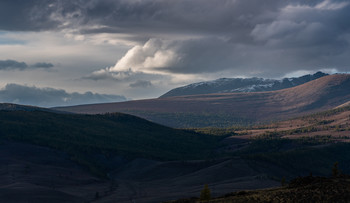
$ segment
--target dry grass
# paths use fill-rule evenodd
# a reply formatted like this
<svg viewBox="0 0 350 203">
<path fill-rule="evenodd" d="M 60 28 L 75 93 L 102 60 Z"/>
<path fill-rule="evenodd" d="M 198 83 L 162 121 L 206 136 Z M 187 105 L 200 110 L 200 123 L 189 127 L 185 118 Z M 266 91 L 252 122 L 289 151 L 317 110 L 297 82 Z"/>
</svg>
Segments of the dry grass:
<svg viewBox="0 0 350 203">
<path fill-rule="evenodd" d="M 250 130 L 244 130 L 234 131 L 238 134 L 245 134 L 239 138 L 250 139 L 259 137 L 263 137 L 269 135 L 282 138 L 297 139 L 303 138 L 322 137 L 330 137 L 336 141 L 341 141 L 346 142 L 350 141 L 350 108 L 345 106 L 339 112 L 331 113 L 323 113 L 315 114 L 290 120 L 279 122 L 264 126 L 256 127 Z"/>
</svg>

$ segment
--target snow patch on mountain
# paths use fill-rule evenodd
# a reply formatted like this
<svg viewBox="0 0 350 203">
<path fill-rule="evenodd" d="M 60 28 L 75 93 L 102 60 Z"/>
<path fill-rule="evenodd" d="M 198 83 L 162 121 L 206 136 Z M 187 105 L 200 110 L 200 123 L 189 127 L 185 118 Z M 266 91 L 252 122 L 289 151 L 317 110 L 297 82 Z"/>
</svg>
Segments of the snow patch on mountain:
<svg viewBox="0 0 350 203">
<path fill-rule="evenodd" d="M 255 78 L 222 78 L 214 80 L 194 83 L 181 87 L 176 88 L 171 90 L 160 97 L 167 97 L 189 95 L 203 94 L 218 93 L 224 93 L 247 92 L 253 92 L 270 91 L 288 88 L 303 84 L 312 80 L 328 75 L 327 73 L 318 72 L 312 75 L 306 75 L 296 78 L 285 78 L 280 80 L 274 79 L 268 79 L 253 77 Z"/>
</svg>

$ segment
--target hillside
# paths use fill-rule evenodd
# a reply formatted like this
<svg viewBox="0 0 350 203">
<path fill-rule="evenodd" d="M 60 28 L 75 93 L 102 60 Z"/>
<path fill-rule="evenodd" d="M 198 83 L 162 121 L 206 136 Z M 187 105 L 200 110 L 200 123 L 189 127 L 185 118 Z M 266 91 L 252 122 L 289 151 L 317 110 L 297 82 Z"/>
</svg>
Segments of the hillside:
<svg viewBox="0 0 350 203">
<path fill-rule="evenodd" d="M 276 91 L 243 93 L 228 93 L 214 94 L 194 95 L 164 98 L 141 100 L 117 103 L 98 104 L 56 108 L 58 110 L 66 111 L 76 113 L 82 113 L 93 114 L 111 112 L 120 112 L 132 114 L 164 125 L 175 127 L 205 127 L 209 126 L 224 127 L 235 125 L 245 125 L 261 123 L 291 118 L 333 108 L 350 101 L 350 74 L 337 74 L 323 77 L 295 87 Z"/>
<path fill-rule="evenodd" d="M 120 156 L 144 158 L 159 160 L 173 160 L 204 159 L 209 157 L 218 143 L 219 138 L 207 135 L 202 135 L 186 131 L 173 129 L 156 124 L 137 117 L 118 113 L 103 115 L 88 115 L 60 114 L 43 111 L 24 111 L 0 111 L 0 139 L 17 141 L 55 148 L 63 151 L 69 154 L 74 159 L 90 168 L 94 173 L 102 175 L 104 169 L 98 166 L 99 159 L 95 157 L 96 153 L 107 157 L 112 156 Z"/>
<path fill-rule="evenodd" d="M 350 108 L 349 104 L 348 104 L 326 111 L 320 112 L 313 114 L 297 118 L 275 123 L 268 125 L 252 127 L 251 129 L 234 130 L 234 132 L 241 135 L 240 138 L 244 139 L 259 138 L 280 138 L 297 139 L 320 140 L 327 140 L 330 142 L 350 142 Z M 225 132 L 228 133 L 233 132 L 233 130 L 226 129 Z M 201 130 L 204 132 L 206 130 Z"/>
<path fill-rule="evenodd" d="M 161 98 L 172 97 L 176 96 L 195 95 L 202 94 L 223 93 L 246 92 L 254 92 L 271 91 L 289 88 L 300 85 L 313 80 L 326 76 L 327 74 L 320 72 L 318 72 L 312 75 L 305 75 L 300 77 L 292 78 L 284 78 L 280 80 L 273 79 L 253 78 L 222 78 L 215 80 L 196 83 L 191 84 L 173 89 L 159 97 Z"/>
</svg>

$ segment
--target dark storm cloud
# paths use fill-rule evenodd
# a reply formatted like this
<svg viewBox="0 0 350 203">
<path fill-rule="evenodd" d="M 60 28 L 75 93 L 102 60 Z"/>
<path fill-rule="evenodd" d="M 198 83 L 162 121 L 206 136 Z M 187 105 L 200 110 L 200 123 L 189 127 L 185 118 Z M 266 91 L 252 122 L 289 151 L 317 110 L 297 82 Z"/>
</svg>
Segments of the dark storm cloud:
<svg viewBox="0 0 350 203">
<path fill-rule="evenodd" d="M 280 1 L 274 0 L 267 0 L 262 3 L 258 0 L 243 1 L 223 0 L 219 1 L 203 0 L 180 0 L 176 1 L 158 0 L 145 0 L 141 1 L 129 0 L 85 0 L 87 1 L 75 0 L 71 1 L 65 0 L 33 0 L 29 1 L 13 0 L 5 0 L 0 2 L 0 29 L 7 30 L 43 30 L 56 29 L 61 27 L 65 28 L 69 25 L 81 25 L 88 26 L 81 29 L 82 32 L 91 33 L 127 33 L 132 34 L 136 32 L 152 34 L 159 33 L 166 33 L 181 32 L 185 34 L 198 33 L 226 33 L 235 30 L 248 30 L 256 23 L 264 20 L 269 16 L 265 16 L 264 11 L 275 12 L 281 4 L 285 4 Z M 87 25 L 100 25 L 97 27 L 90 27 Z M 260 4 L 258 8 L 254 5 Z"/>
<path fill-rule="evenodd" d="M 348 71 L 350 47 L 350 7 L 347 1 L 324 0 L 314 1 L 259 1 L 255 0 L 243 1 L 224 0 L 220 1 L 173 1 L 98 1 L 86 8 L 83 16 L 87 24 L 97 23 L 103 27 L 85 27 L 81 32 L 92 33 L 96 32 L 117 33 L 125 33 L 135 37 L 141 43 L 146 45 L 149 39 L 165 39 L 173 41 L 162 46 L 155 44 L 152 58 L 164 54 L 169 50 L 174 52 L 174 58 L 164 65 L 151 67 L 146 64 L 150 57 L 149 52 L 144 52 L 144 58 L 141 53 L 132 53 L 124 56 L 130 63 L 121 69 L 137 67 L 138 71 L 154 69 L 161 72 L 190 74 L 229 71 L 234 74 L 247 75 L 269 75 L 273 77 L 281 76 L 286 73 L 301 70 L 317 70 L 321 68 L 336 68 L 340 71 Z M 111 72 L 119 70 L 115 67 Z"/>
<path fill-rule="evenodd" d="M 83 1 L 79 0 L 32 0 L 28 1 L 16 0 L 5 0 L 0 2 L 0 29 L 7 30 L 43 30 L 66 28 L 70 26 L 81 31 L 81 33 L 124 33 L 134 35 L 147 35 L 151 38 L 158 34 L 180 34 L 189 35 L 193 34 L 222 36 L 229 37 L 231 41 L 242 42 L 254 42 L 251 33 L 254 29 L 262 28 L 278 20 L 281 16 L 281 10 L 289 6 L 296 6 L 297 8 L 282 17 L 292 19 L 292 22 L 317 22 L 328 25 L 332 24 L 339 31 L 345 31 L 349 29 L 349 8 L 339 10 L 337 6 L 347 2 L 327 0 L 323 1 L 302 1 L 254 0 L 221 0 L 217 1 L 207 0 L 179 0 L 175 1 L 161 0 L 87 0 Z M 323 2 L 329 2 L 324 8 L 310 9 Z M 286 30 L 282 35 L 290 33 Z"/>
<path fill-rule="evenodd" d="M 20 62 L 15 60 L 0 60 L 0 70 L 24 70 L 32 68 L 41 68 L 46 69 L 54 67 L 54 65 L 50 63 L 40 62 L 36 63 L 32 65 L 26 65 L 28 64 L 24 62 Z"/>
<path fill-rule="evenodd" d="M 38 88 L 34 86 L 29 86 L 14 84 L 7 84 L 4 88 L 0 90 L 0 102 L 4 102 L 22 104 L 39 106 L 46 107 L 83 104 L 96 103 L 111 102 L 124 101 L 127 99 L 123 96 L 115 95 L 100 94 L 89 92 L 83 93 L 68 93 L 64 90 L 51 88 Z"/>
<path fill-rule="evenodd" d="M 139 46 L 146 45 L 149 40 L 155 39 L 171 41 L 162 46 L 146 47 L 151 51 L 133 53 L 124 56 L 129 63 L 120 63 L 117 67 L 108 70 L 112 73 L 92 74 L 89 79 L 110 79 L 130 68 L 139 72 L 153 70 L 165 73 L 209 73 L 223 71 L 229 71 L 234 74 L 249 75 L 269 74 L 275 76 L 280 76 L 286 73 L 301 70 L 316 70 L 320 68 L 335 68 L 341 71 L 348 71 L 350 48 L 350 7 L 348 1 L 332 0 L 286 1 L 274 0 L 221 0 L 217 1 L 207 0 L 179 0 L 175 1 L 161 0 L 77 0 L 73 1 L 63 0 L 46 1 L 42 0 L 23 1 L 15 0 L 0 1 L 0 30 L 72 30 L 74 34 L 92 35 L 102 33 L 121 33 L 120 38 L 126 40 L 137 42 Z M 149 52 L 154 59 L 165 63 L 150 66 Z"/>
<path fill-rule="evenodd" d="M 270 0 L 265 0 L 263 4 L 258 0 L 241 1 L 229 0 L 212 1 L 210 0 L 179 0 L 175 1 L 159 0 L 145 0 L 141 1 L 129 0 L 119 0 L 117 1 L 104 0 L 100 1 L 90 1 L 84 6 L 79 8 L 80 20 L 85 26 L 80 29 L 80 33 L 84 34 L 101 33 L 121 33 L 131 35 L 126 37 L 144 42 L 151 38 L 157 37 L 161 38 L 170 35 L 173 37 L 177 35 L 184 36 L 210 36 L 223 37 L 243 41 L 251 42 L 252 39 L 249 34 L 254 25 L 271 20 L 281 6 L 286 5 L 286 1 Z"/>
<path fill-rule="evenodd" d="M 2 0 L 0 3 L 0 30 L 17 31 L 35 31 L 42 30 L 53 29 L 57 26 L 59 22 L 49 17 L 55 10 L 55 8 L 49 6 L 51 1 L 39 0 L 6 0 Z"/>
</svg>

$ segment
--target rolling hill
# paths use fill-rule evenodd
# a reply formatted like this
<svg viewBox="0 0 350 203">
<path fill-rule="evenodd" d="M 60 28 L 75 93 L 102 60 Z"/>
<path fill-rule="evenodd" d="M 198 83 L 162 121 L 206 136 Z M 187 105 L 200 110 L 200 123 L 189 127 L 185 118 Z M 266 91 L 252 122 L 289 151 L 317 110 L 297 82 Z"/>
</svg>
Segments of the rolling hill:
<svg viewBox="0 0 350 203">
<path fill-rule="evenodd" d="M 17 141 L 44 146 L 50 147 L 61 150 L 69 154 L 75 159 L 91 168 L 92 171 L 99 169 L 95 159 L 88 154 L 101 154 L 107 156 L 122 156 L 154 159 L 159 160 L 183 160 L 209 157 L 219 140 L 218 137 L 199 134 L 187 131 L 174 129 L 156 124 L 134 116 L 118 113 L 102 115 L 94 115 L 62 114 L 38 110 L 34 108 L 19 106 L 15 108 L 22 109 L 27 108 L 27 110 L 4 110 L 0 111 L 0 139 Z"/>
<path fill-rule="evenodd" d="M 173 89 L 159 97 L 161 98 L 172 97 L 176 96 L 195 95 L 202 94 L 223 93 L 246 92 L 254 92 L 271 91 L 283 89 L 292 87 L 303 84 L 312 80 L 313 80 L 329 75 L 321 72 L 318 72 L 312 75 L 305 75 L 300 77 L 292 78 L 284 78 L 280 80 L 273 79 L 253 78 L 222 78 L 215 80 L 196 83 L 191 84 Z"/>
<path fill-rule="evenodd" d="M 94 114 L 112 112 L 120 112 L 132 114 L 161 124 L 173 127 L 205 127 L 209 126 L 224 127 L 235 125 L 247 125 L 261 123 L 265 123 L 278 120 L 291 118 L 308 114 L 333 108 L 350 101 L 350 74 L 337 74 L 323 77 L 295 87 L 281 90 L 264 92 L 234 93 L 206 94 L 142 100 L 131 101 L 118 103 L 112 103 L 74 106 L 68 107 L 54 108 L 57 110 L 66 111 L 75 113 Z"/>
</svg>

